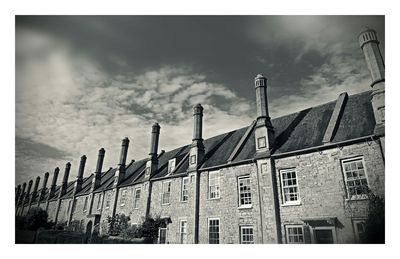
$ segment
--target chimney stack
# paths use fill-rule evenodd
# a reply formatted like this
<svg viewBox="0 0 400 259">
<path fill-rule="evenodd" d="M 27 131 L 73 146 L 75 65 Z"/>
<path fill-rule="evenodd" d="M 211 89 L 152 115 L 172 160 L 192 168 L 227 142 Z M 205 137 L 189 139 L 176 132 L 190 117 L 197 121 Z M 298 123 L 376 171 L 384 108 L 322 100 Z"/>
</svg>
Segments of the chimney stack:
<svg viewBox="0 0 400 259">
<path fill-rule="evenodd" d="M 33 182 L 31 179 L 28 184 L 27 192 L 26 193 L 24 203 L 27 201 L 29 201 L 30 195 L 31 190 Z"/>
<path fill-rule="evenodd" d="M 371 75 L 372 81 L 371 86 L 373 90 L 371 94 L 372 98 L 372 104 L 374 112 L 374 115 L 376 122 L 374 133 L 379 136 L 384 136 L 385 132 L 385 68 L 384 61 L 382 55 L 380 51 L 379 44 L 376 31 L 368 27 L 364 27 L 361 31 L 358 37 L 359 43 L 362 50 L 364 54 L 367 65 Z"/>
<path fill-rule="evenodd" d="M 125 176 L 126 162 L 129 144 L 129 140 L 126 136 L 122 141 L 120 159 L 120 161 L 118 165 L 118 169 L 115 173 L 114 187 L 115 187 L 124 180 Z"/>
<path fill-rule="evenodd" d="M 32 194 L 32 199 L 36 194 L 39 186 L 40 180 L 40 176 L 37 176 L 34 187 Z"/>
<path fill-rule="evenodd" d="M 79 167 L 78 172 L 78 174 L 76 178 L 74 189 L 74 195 L 78 193 L 82 188 L 83 181 L 83 177 L 86 161 L 87 158 L 84 154 L 81 158 Z"/>
<path fill-rule="evenodd" d="M 154 123 L 152 127 L 152 131 L 151 142 L 150 151 L 149 155 L 150 155 L 152 159 L 155 158 L 157 158 L 158 152 L 158 146 L 160 130 L 160 127 L 158 123 Z"/>
<path fill-rule="evenodd" d="M 46 190 L 47 186 L 48 178 L 49 178 L 49 174 L 47 171 L 44 176 L 43 182 L 42 185 L 41 191 L 39 195 L 38 203 L 40 203 L 40 202 L 43 198 L 45 195 Z"/>
<path fill-rule="evenodd" d="M 17 205 L 21 204 L 21 202 L 23 202 L 25 195 L 26 186 L 27 186 L 26 182 L 24 182 L 22 186 L 22 189 L 20 195 L 19 194 Z"/>
<path fill-rule="evenodd" d="M 66 193 L 68 185 L 68 180 L 70 172 L 71 164 L 72 163 L 68 162 L 66 164 L 63 178 L 59 195 L 59 198 L 63 196 Z"/>
<path fill-rule="evenodd" d="M 190 151 L 189 164 L 189 170 L 195 170 L 204 157 L 205 153 L 205 152 L 202 135 L 203 121 L 203 107 L 200 105 L 202 104 L 198 104 L 193 107 L 194 126 L 193 131 L 193 136 L 192 143 Z"/>
<path fill-rule="evenodd" d="M 98 153 L 98 157 L 96 169 L 93 180 L 92 181 L 92 191 L 93 191 L 99 187 L 101 182 L 101 176 L 103 164 L 104 159 L 105 155 L 105 151 L 104 148 L 101 148 Z M 126 158 L 125 159 L 126 161 Z"/>
<path fill-rule="evenodd" d="M 57 179 L 58 179 L 59 169 L 57 166 L 54 171 L 52 182 L 51 186 L 50 187 L 48 199 L 51 199 L 54 195 L 56 187 Z"/>
<path fill-rule="evenodd" d="M 274 138 L 274 132 L 269 115 L 268 109 L 267 86 L 267 78 L 262 75 L 263 74 L 258 74 L 255 78 L 256 101 L 257 109 L 257 119 L 255 132 L 256 150 L 257 153 L 265 153 L 269 155 L 273 144 Z"/>
<path fill-rule="evenodd" d="M 160 127 L 158 123 L 154 123 L 152 127 L 151 137 L 150 154 L 149 152 L 150 159 L 146 164 L 145 175 L 145 179 L 149 179 L 158 169 L 158 145 L 159 141 Z"/>
<path fill-rule="evenodd" d="M 15 204 L 17 205 L 18 204 L 18 200 L 21 193 L 21 185 L 19 184 L 16 189 L 15 198 Z"/>
<path fill-rule="evenodd" d="M 32 194 L 31 194 L 29 199 L 28 210 L 32 207 L 31 206 L 32 202 L 35 197 L 37 193 L 37 192 L 39 185 L 40 179 L 39 175 L 36 179 Z M 39 201 L 38 202 L 39 204 Z"/>
</svg>

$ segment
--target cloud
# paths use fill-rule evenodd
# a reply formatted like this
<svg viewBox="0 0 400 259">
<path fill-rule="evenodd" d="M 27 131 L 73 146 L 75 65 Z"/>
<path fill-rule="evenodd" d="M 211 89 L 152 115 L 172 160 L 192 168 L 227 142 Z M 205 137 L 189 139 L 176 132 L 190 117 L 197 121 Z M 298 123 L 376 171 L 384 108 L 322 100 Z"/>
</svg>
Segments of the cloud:
<svg viewBox="0 0 400 259">
<path fill-rule="evenodd" d="M 164 66 L 140 74 L 110 75 L 89 58 L 81 55 L 77 56 L 67 44 L 60 42 L 48 35 L 31 30 L 21 29 L 16 32 L 16 54 L 17 58 L 16 75 L 16 137 L 29 141 L 30 145 L 25 145 L 29 154 L 22 152 L 21 143 L 17 142 L 16 162 L 17 166 L 17 183 L 28 180 L 27 176 L 33 177 L 53 170 L 58 165 L 62 170 L 68 160 L 72 161 L 71 180 L 76 176 L 80 157 L 84 153 L 88 157 L 85 176 L 94 171 L 97 157 L 97 150 L 102 147 L 106 148 L 105 168 L 117 165 L 120 149 L 120 143 L 123 137 L 128 136 L 131 140 L 128 159 L 140 159 L 147 156 L 149 147 L 151 126 L 154 121 L 161 123 L 160 149 L 167 150 L 191 143 L 192 125 L 192 105 L 201 102 L 205 109 L 204 122 L 204 138 L 246 126 L 251 122 L 252 116 L 249 102 L 223 85 L 207 81 L 206 76 L 188 67 Z M 45 152 L 36 156 L 28 155 L 43 146 L 62 152 L 63 156 L 53 156 Z M 37 42 L 31 45 L 25 42 Z M 224 101 L 215 103 L 216 99 Z"/>
</svg>

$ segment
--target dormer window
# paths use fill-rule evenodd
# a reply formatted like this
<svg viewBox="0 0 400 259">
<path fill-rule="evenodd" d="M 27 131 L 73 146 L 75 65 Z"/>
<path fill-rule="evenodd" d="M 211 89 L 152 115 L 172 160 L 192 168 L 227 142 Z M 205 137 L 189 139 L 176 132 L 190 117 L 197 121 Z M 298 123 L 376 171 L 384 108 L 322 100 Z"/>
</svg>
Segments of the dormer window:
<svg viewBox="0 0 400 259">
<path fill-rule="evenodd" d="M 176 161 L 175 157 L 174 159 L 170 159 L 168 163 L 168 174 L 169 174 L 174 171 L 176 162 Z"/>
</svg>

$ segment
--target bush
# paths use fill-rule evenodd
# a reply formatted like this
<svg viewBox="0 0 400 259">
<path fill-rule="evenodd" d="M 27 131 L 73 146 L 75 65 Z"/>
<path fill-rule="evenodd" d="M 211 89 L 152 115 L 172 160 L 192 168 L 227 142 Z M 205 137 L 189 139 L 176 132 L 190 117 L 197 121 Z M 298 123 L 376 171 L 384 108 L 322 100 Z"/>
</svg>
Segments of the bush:
<svg viewBox="0 0 400 259">
<path fill-rule="evenodd" d="M 128 225 L 128 221 L 130 221 L 130 217 L 123 214 L 119 215 L 120 214 L 117 214 L 113 217 L 109 216 L 107 217 L 108 227 L 108 234 L 111 236 L 118 236 L 121 232 L 124 229 L 128 228 L 129 224 Z"/>
<path fill-rule="evenodd" d="M 44 228 L 48 229 L 54 225 L 53 222 L 48 222 L 48 215 L 46 211 L 40 208 L 31 208 L 28 212 L 26 216 L 16 216 L 16 228 L 19 229 L 33 230 L 35 231 L 39 229 L 40 228 Z"/>
<path fill-rule="evenodd" d="M 126 228 L 122 229 L 119 236 L 125 239 L 140 238 L 138 234 L 139 234 L 138 229 L 138 227 L 134 225 L 131 225 Z"/>
<path fill-rule="evenodd" d="M 140 238 L 149 238 L 154 241 L 157 240 L 159 228 L 165 224 L 165 221 L 163 220 L 158 216 L 154 219 L 150 217 L 145 218 L 144 222 L 138 227 L 138 232 L 137 236 Z"/>
<path fill-rule="evenodd" d="M 369 208 L 368 217 L 366 221 L 365 228 L 365 233 L 364 237 L 361 241 L 364 243 L 385 243 L 385 209 L 384 198 L 379 197 L 374 194 L 368 189 L 369 204 Z"/>
</svg>

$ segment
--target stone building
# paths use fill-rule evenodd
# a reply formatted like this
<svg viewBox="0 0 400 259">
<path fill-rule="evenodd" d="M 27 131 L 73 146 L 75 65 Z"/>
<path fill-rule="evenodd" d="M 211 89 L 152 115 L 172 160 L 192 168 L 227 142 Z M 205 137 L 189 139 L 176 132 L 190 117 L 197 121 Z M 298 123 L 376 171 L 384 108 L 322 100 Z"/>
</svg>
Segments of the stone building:
<svg viewBox="0 0 400 259">
<path fill-rule="evenodd" d="M 31 207 L 40 207 L 48 211 L 49 218 L 55 222 L 68 225 L 80 231 L 90 233 L 97 228 L 102 234 L 107 230 L 106 217 L 121 214 L 129 215 L 131 224 L 138 224 L 147 216 L 159 216 L 165 220 L 165 226 L 159 229 L 159 243 L 357 243 L 364 232 L 364 223 L 368 213 L 367 186 L 374 194 L 384 197 L 384 153 L 385 143 L 384 64 L 375 30 L 364 28 L 358 38 L 372 77 L 372 90 L 350 96 L 346 93 L 339 94 L 337 100 L 277 118 L 270 119 L 268 110 L 267 79 L 261 75 L 256 75 L 255 84 L 257 113 L 251 125 L 207 139 L 202 139 L 203 107 L 199 104 L 193 108 L 194 127 L 192 143 L 167 152 L 157 150 L 161 129 L 157 123 L 152 126 L 150 152 L 147 158 L 127 163 L 128 137 L 122 140 L 120 160 L 116 167 L 106 170 L 102 168 L 105 150 L 100 148 L 96 169 L 90 176 L 84 176 L 86 156 L 81 157 L 77 179 L 69 181 L 70 163 L 65 164 L 62 185 L 56 185 L 60 168 L 55 168 L 51 185 L 47 187 L 49 173 L 45 174 L 41 188 L 39 188 L 40 176 L 36 179 L 32 190 L 33 180 L 16 188 L 16 215 L 24 215 Z"/>
</svg>

